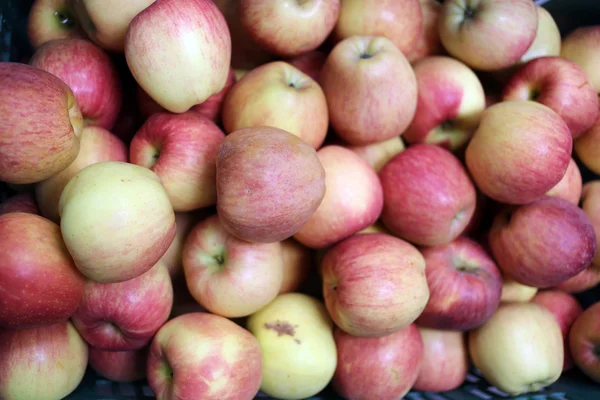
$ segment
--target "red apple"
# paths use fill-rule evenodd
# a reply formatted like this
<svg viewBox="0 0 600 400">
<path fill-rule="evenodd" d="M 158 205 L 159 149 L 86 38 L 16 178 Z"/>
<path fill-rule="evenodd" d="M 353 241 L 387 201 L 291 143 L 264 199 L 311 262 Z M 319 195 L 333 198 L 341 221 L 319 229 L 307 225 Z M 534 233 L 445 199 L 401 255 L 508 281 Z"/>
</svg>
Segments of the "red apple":
<svg viewBox="0 0 600 400">
<path fill-rule="evenodd" d="M 26 192 L 20 193 L 13 195 L 0 204 L 0 215 L 16 212 L 20 212 L 29 213 L 33 214 L 40 215 L 40 211 L 33 192 L 28 191 Z"/>
<path fill-rule="evenodd" d="M 315 270 L 314 266 L 315 262 L 312 250 L 292 238 L 281 242 L 282 255 L 283 259 L 283 278 L 279 294 L 294 292 L 299 292 L 307 282 Z"/>
<path fill-rule="evenodd" d="M 335 391 L 345 399 L 350 400 L 367 399 L 390 400 L 403 398 L 413 386 L 418 376 L 424 353 L 424 345 L 419 330 L 413 323 L 405 328 L 392 334 L 379 338 L 368 338 L 352 336 L 336 328 L 334 334 L 338 355 L 338 362 L 332 384 Z"/>
<path fill-rule="evenodd" d="M 89 350 L 89 366 L 101 376 L 114 382 L 133 382 L 145 379 L 146 375 L 146 367 L 148 356 L 148 347 L 139 350 L 119 351 L 108 351 L 90 347 Z"/>
<path fill-rule="evenodd" d="M 580 314 L 572 325 L 569 334 L 569 348 L 575 364 L 583 373 L 596 382 L 600 382 L 600 357 L 598 356 L 600 339 L 600 302 L 596 302 Z"/>
<path fill-rule="evenodd" d="M 85 34 L 75 16 L 69 4 L 69 0 L 34 0 L 29 12 L 27 22 L 26 31 L 29 42 L 34 49 L 38 47 L 45 42 L 57 39 L 70 38 L 84 38 Z"/>
<path fill-rule="evenodd" d="M 597 67 L 600 62 L 600 25 L 592 25 L 590 26 L 582 26 L 571 31 L 562 41 L 560 54 L 561 56 L 578 64 L 585 72 L 590 82 L 596 91 L 600 93 L 600 74 Z"/>
<path fill-rule="evenodd" d="M 593 288 L 600 284 L 600 266 L 593 262 L 590 266 L 586 268 L 578 274 L 573 277 L 568 279 L 556 286 L 556 288 L 566 292 L 575 294 L 583 292 Z"/>
<path fill-rule="evenodd" d="M 441 10 L 441 3 L 437 0 L 419 0 L 421 6 L 422 16 L 422 31 L 412 49 L 405 53 L 407 58 L 411 63 L 427 56 L 441 55 L 445 52 L 439 36 L 438 29 L 439 18 Z"/>
<path fill-rule="evenodd" d="M 558 197 L 567 200 L 577 205 L 580 203 L 583 182 L 582 181 L 582 176 L 576 161 L 572 158 L 571 158 L 565 174 L 561 180 L 545 194 L 549 196 Z"/>
<path fill-rule="evenodd" d="M 596 174 L 600 174 L 600 116 L 591 128 L 576 139 L 573 146 L 573 149 L 578 158 L 587 169 Z"/>
<path fill-rule="evenodd" d="M 320 80 L 320 73 L 323 66 L 325 62 L 328 54 L 322 51 L 316 50 L 315 51 L 311 51 L 289 59 L 287 61 L 292 65 L 307 75 L 311 77 L 314 81 L 319 82 Z"/>
</svg>

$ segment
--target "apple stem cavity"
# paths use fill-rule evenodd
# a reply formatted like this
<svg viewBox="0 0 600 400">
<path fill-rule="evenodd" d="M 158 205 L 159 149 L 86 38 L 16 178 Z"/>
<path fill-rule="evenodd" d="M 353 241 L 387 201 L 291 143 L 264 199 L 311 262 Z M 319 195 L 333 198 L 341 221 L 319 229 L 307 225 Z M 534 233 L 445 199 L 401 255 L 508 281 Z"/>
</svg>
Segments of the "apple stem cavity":
<svg viewBox="0 0 600 400">
<path fill-rule="evenodd" d="M 598 358 L 600 358 L 600 344 L 595 344 L 593 350 L 593 354 Z"/>
<path fill-rule="evenodd" d="M 71 13 L 66 10 L 57 10 L 54 14 L 56 18 L 60 24 L 64 29 L 69 30 L 73 29 L 75 26 L 75 20 L 71 14 Z"/>
</svg>

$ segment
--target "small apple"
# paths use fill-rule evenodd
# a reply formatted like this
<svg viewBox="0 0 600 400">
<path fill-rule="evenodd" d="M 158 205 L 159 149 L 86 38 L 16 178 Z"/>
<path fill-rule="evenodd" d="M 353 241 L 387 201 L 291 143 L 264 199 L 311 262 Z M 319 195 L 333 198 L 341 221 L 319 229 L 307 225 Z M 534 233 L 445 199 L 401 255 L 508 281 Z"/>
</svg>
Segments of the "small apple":
<svg viewBox="0 0 600 400">
<path fill-rule="evenodd" d="M 569 347 L 575 364 L 583 373 L 596 382 L 600 382 L 600 359 L 598 355 L 598 351 L 600 339 L 600 302 L 596 302 L 590 306 L 577 317 L 569 332 Z"/>
<path fill-rule="evenodd" d="M 562 41 L 560 55 L 564 58 L 572 61 L 578 64 L 586 73 L 589 81 L 596 91 L 600 93 L 600 74 L 596 66 L 600 63 L 600 25 L 592 25 L 590 26 L 582 26 L 571 31 Z"/>
<path fill-rule="evenodd" d="M 146 367 L 148 355 L 148 347 L 139 350 L 119 351 L 108 351 L 90 347 L 89 350 L 89 366 L 97 373 L 101 376 L 114 382 L 133 382 L 145 379 L 146 375 Z"/>
<path fill-rule="evenodd" d="M 600 174 L 600 116 L 588 131 L 584 132 L 581 136 L 577 137 L 573 145 L 573 149 L 578 158 L 587 169 L 596 174 Z"/>
<path fill-rule="evenodd" d="M 18 193 L 7 198 L 4 202 L 0 204 L 0 215 L 16 212 L 21 212 L 34 214 L 41 215 L 38 205 L 36 201 L 35 196 L 32 191 L 26 191 L 28 192 Z"/>
<path fill-rule="evenodd" d="M 281 242 L 282 255 L 283 259 L 283 279 L 279 293 L 280 294 L 299 291 L 307 282 L 311 275 L 316 269 L 313 251 L 292 238 L 290 238 Z"/>
<path fill-rule="evenodd" d="M 175 213 L 176 233 L 174 238 L 169 247 L 159 262 L 162 262 L 169 271 L 170 276 L 173 281 L 183 276 L 183 263 L 182 259 L 184 243 L 191 229 L 202 219 L 206 217 L 203 210 L 199 211 L 182 213 Z"/>
<path fill-rule="evenodd" d="M 295 57 L 290 58 L 286 61 L 310 77 L 316 82 L 320 82 L 320 73 L 325 62 L 328 54 L 322 51 L 316 50 L 314 51 L 310 51 Z"/>
<path fill-rule="evenodd" d="M 386 164 L 395 156 L 405 150 L 405 145 L 402 137 L 398 136 L 381 142 L 378 142 L 362 146 L 353 146 L 344 144 L 344 146 L 350 149 L 356 153 L 362 158 L 378 173 L 383 167 Z"/>
<path fill-rule="evenodd" d="M 521 284 L 513 279 L 504 277 L 503 282 L 501 299 L 501 303 L 522 302 L 526 303 L 533 299 L 539 290 L 538 288 Z"/>
<path fill-rule="evenodd" d="M 408 59 L 411 63 L 427 56 L 441 55 L 445 52 L 439 36 L 438 29 L 439 18 L 441 11 L 441 5 L 442 3 L 437 0 L 419 0 L 421 6 L 422 16 L 422 32 L 419 36 L 416 43 L 411 50 L 405 53 Z"/>
<path fill-rule="evenodd" d="M 561 34 L 559 28 L 551 13 L 542 6 L 537 5 L 536 7 L 538 16 L 538 26 L 534 40 L 526 52 L 521 57 L 517 64 L 522 64 L 539 57 L 550 56 L 559 56 L 561 52 Z"/>
<path fill-rule="evenodd" d="M 32 4 L 29 12 L 27 21 L 26 32 L 29 42 L 34 49 L 38 47 L 45 42 L 57 39 L 70 38 L 83 38 L 86 36 L 72 10 L 69 4 L 69 0 L 34 0 Z"/>
<path fill-rule="evenodd" d="M 569 201 L 574 204 L 578 205 L 580 201 L 582 192 L 582 186 L 583 184 L 581 172 L 577 163 L 573 158 L 571 158 L 565 174 L 561 180 L 552 188 L 546 193 L 547 196 L 558 197 Z"/>
</svg>

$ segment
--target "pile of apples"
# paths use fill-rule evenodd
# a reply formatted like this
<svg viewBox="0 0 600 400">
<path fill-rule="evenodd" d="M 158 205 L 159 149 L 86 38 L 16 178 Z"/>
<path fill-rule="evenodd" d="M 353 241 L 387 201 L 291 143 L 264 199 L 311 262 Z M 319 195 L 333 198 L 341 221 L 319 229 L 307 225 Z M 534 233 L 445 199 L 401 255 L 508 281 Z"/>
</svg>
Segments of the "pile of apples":
<svg viewBox="0 0 600 400">
<path fill-rule="evenodd" d="M 330 387 L 345 399 L 400 399 L 411 390 L 441 392 L 459 388 L 473 366 L 496 388 L 512 395 L 536 391 L 555 382 L 563 372 L 575 366 L 600 383 L 600 302 L 585 309 L 573 296 L 600 284 L 600 179 L 583 183 L 581 167 L 600 175 L 600 26 L 581 27 L 563 36 L 549 12 L 529 0 L 36 0 L 30 10 L 27 33 L 34 52 L 25 61 L 0 63 L 0 180 L 12 190 L 0 211 L 0 399 L 61 399 L 76 389 L 88 366 L 110 380 L 127 382 L 145 379 L 158 399 L 253 399 L 259 392 L 277 399 L 305 399 Z"/>
</svg>

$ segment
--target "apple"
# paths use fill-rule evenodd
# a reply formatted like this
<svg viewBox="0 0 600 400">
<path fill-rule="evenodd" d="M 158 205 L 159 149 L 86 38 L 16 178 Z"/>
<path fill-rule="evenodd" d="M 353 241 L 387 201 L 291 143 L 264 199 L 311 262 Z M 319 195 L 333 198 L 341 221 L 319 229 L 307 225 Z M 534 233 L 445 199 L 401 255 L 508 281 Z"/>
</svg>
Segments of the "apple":
<svg viewBox="0 0 600 400">
<path fill-rule="evenodd" d="M 578 274 L 573 277 L 566 280 L 556 286 L 556 288 L 566 292 L 575 294 L 584 292 L 597 286 L 600 284 L 600 266 L 594 262 Z"/>
<path fill-rule="evenodd" d="M 252 400 L 257 393 L 261 382 L 261 349 L 256 339 L 247 331 L 226 318 L 206 313 L 197 312 L 182 315 L 172 319 L 162 326 L 153 339 L 149 353 L 147 365 L 147 379 L 150 387 L 158 399 L 171 400 L 189 398 L 208 400 Z"/>
<path fill-rule="evenodd" d="M 14 330 L 10 329 L 0 329 L 0 368 L 3 372 L 0 376 L 0 397 L 4 399 L 33 400 L 42 400 L 61 399 L 66 397 L 74 391 L 78 386 L 82 382 L 88 361 L 88 347 L 71 323 L 67 320 L 48 326 L 35 328 Z"/>
<path fill-rule="evenodd" d="M 535 3 L 529 0 L 450 0 L 443 3 L 438 25 L 438 32 L 443 45 L 449 54 L 477 70 L 490 71 L 498 70 L 509 67 L 518 62 L 529 48 L 535 39 L 538 27 L 538 15 Z"/>
<path fill-rule="evenodd" d="M 562 333 L 559 325 L 552 313 L 543 306 L 533 303 L 509 303 L 501 305 L 493 316 L 486 323 L 468 333 L 468 349 L 474 365 L 488 382 L 509 395 L 514 396 L 537 391 L 557 381 L 562 372 L 564 354 Z"/>
<path fill-rule="evenodd" d="M 353 36 L 339 42 L 329 54 L 320 74 L 320 83 L 327 99 L 330 121 L 333 129 L 337 135 L 352 145 L 363 145 L 383 141 L 401 135 L 411 122 L 417 106 L 417 83 L 413 69 L 404 55 L 395 47 L 393 42 L 385 37 L 367 36 Z"/>
<path fill-rule="evenodd" d="M 405 144 L 401 136 L 394 136 L 393 138 L 379 142 L 374 143 L 361 146 L 343 145 L 356 153 L 362 158 L 378 173 L 383 167 L 387 163 L 398 154 L 405 150 Z"/>
<path fill-rule="evenodd" d="M 337 21 L 340 7 L 340 0 L 239 0 L 238 11 L 241 24 L 251 38 L 262 47 L 273 53 L 283 57 L 297 56 L 316 49 L 322 44 L 332 31 Z"/>
<path fill-rule="evenodd" d="M 482 113 L 486 107 L 484 89 L 477 75 L 465 64 L 455 59 L 445 56 L 431 56 L 412 63 L 418 86 L 418 99 L 416 113 L 409 126 L 403 134 L 404 140 L 409 144 L 420 143 L 438 144 L 454 152 L 463 150 L 477 127 Z"/>
<path fill-rule="evenodd" d="M 598 344 L 600 337 L 600 327 L 598 323 L 600 320 L 600 302 L 596 302 L 583 311 L 577 318 L 571 327 L 569 334 L 569 348 L 575 364 L 583 373 L 596 382 L 600 382 L 600 363 L 598 355 Z"/>
<path fill-rule="evenodd" d="M 253 242 L 277 242 L 291 237 L 307 222 L 321 203 L 325 195 L 325 171 L 314 148 L 298 137 L 282 129 L 266 126 L 241 129 L 229 134 L 220 146 L 216 160 L 216 169 L 217 211 L 221 222 L 227 231 L 240 239 Z"/>
<path fill-rule="evenodd" d="M 281 242 L 281 246 L 283 262 L 283 278 L 279 293 L 280 294 L 299 291 L 307 282 L 316 268 L 314 268 L 315 261 L 312 250 L 301 244 L 292 237 Z"/>
<path fill-rule="evenodd" d="M 530 204 L 519 206 L 506 206 L 495 218 L 489 234 L 489 242 L 492 254 L 502 272 L 522 284 L 542 288 L 553 287 L 578 274 L 590 265 L 596 252 L 596 235 L 590 218 L 576 205 L 566 200 L 554 197 L 545 197 Z"/>
<path fill-rule="evenodd" d="M 569 345 L 569 332 L 572 326 L 575 321 L 584 310 L 576 298 L 571 295 L 559 290 L 544 290 L 537 293 L 532 302 L 545 307 L 552 312 L 560 326 L 564 341 L 564 361 L 563 372 L 573 367 L 573 361 Z"/>
<path fill-rule="evenodd" d="M 47 42 L 40 46 L 30 59 L 29 64 L 51 73 L 61 79 L 71 88 L 82 113 L 86 125 L 98 126 L 111 130 L 120 112 L 122 101 L 122 89 L 120 79 L 116 68 L 107 54 L 99 47 L 86 39 L 63 39 Z"/>
<path fill-rule="evenodd" d="M 444 49 L 441 43 L 438 31 L 439 16 L 441 11 L 441 3 L 437 0 L 419 0 L 421 6 L 422 16 L 422 31 L 411 50 L 405 53 L 407 58 L 411 63 L 427 56 L 440 55 L 444 53 Z"/>
<path fill-rule="evenodd" d="M 320 73 L 323 66 L 325 62 L 327 57 L 327 53 L 318 50 L 314 50 L 305 53 L 288 59 L 287 62 L 301 71 L 310 77 L 316 82 L 320 82 Z"/>
<path fill-rule="evenodd" d="M 301 293 L 288 293 L 280 295 L 265 307 L 247 319 L 246 328 L 257 338 L 262 354 L 262 382 L 260 388 L 267 396 L 283 399 L 304 399 L 317 395 L 329 384 L 335 373 L 337 361 L 337 350 L 333 335 L 333 324 L 323 303 L 315 298 Z"/>
<path fill-rule="evenodd" d="M 139 276 L 154 266 L 162 257 L 173 240 L 176 230 L 174 213 L 167 194 L 157 175 L 149 169 L 136 165 L 115 161 L 103 161 L 85 167 L 70 180 L 63 190 L 59 203 L 59 212 L 61 219 L 61 230 L 66 246 L 74 260 L 76 266 L 87 278 L 103 283 L 126 281 Z"/>
<path fill-rule="evenodd" d="M 0 328 L 20 329 L 47 326 L 64 321 L 71 317 L 78 307 L 84 293 L 84 278 L 75 267 L 71 258 L 64 245 L 58 225 L 38 215 L 20 212 L 14 212 L 0 216 L 0 288 Z"/>
<path fill-rule="evenodd" d="M 381 218 L 386 227 L 397 236 L 416 244 L 424 246 L 433 246 L 449 243 L 462 233 L 473 216 L 476 203 L 476 190 L 460 160 L 448 150 L 434 144 L 417 144 L 410 146 L 387 163 L 379 172 L 379 176 L 383 190 L 384 204 Z"/>
<path fill-rule="evenodd" d="M 160 262 L 164 264 L 167 269 L 172 280 L 179 278 L 184 276 L 183 269 L 183 249 L 186 238 L 192 229 L 200 220 L 204 218 L 204 211 L 202 211 L 179 213 L 175 213 L 176 233 L 174 238 L 169 247 L 161 259 Z"/>
<path fill-rule="evenodd" d="M 376 233 L 384 233 L 393 236 L 393 235 L 385 226 L 380 220 L 379 220 L 358 232 L 355 234 Z"/>
<path fill-rule="evenodd" d="M 283 256 L 280 242 L 266 243 L 253 243 L 242 240 L 228 233 L 217 215 L 212 215 L 195 225 L 188 235 L 184 245 L 182 258 L 185 277 L 189 291 L 199 304 L 212 313 L 230 318 L 245 317 L 261 309 L 275 298 L 279 292 L 283 278 Z"/>
<path fill-rule="evenodd" d="M 193 106 L 201 103 L 224 88 L 230 70 L 231 52 L 231 38 L 224 16 L 211 0 L 162 0 L 153 3 L 134 17 L 129 25 L 125 38 L 124 51 L 128 67 L 138 83 L 160 106 L 173 113 L 181 113 L 187 111 Z"/>
<path fill-rule="evenodd" d="M 600 25 L 593 25 L 589 26 L 583 26 L 573 30 L 562 39 L 560 56 L 578 64 L 585 72 L 591 84 L 597 92 L 600 92 L 600 74 L 597 70 L 597 66 L 600 62 Z"/>
<path fill-rule="evenodd" d="M 583 182 L 581 172 L 577 163 L 573 158 L 571 158 L 565 174 L 561 180 L 552 188 L 546 193 L 547 196 L 558 197 L 569 201 L 577 205 L 580 203 Z"/>
<path fill-rule="evenodd" d="M 537 5 L 536 8 L 538 16 L 538 25 L 535 38 L 534 40 L 528 49 L 521 57 L 517 65 L 527 63 L 527 62 L 539 57 L 550 56 L 559 56 L 561 52 L 561 41 L 562 39 L 560 31 L 553 17 L 548 10 L 541 6 Z"/>
<path fill-rule="evenodd" d="M 548 106 L 529 100 L 502 101 L 489 107 L 483 113 L 479 126 L 466 148 L 465 163 L 472 178 L 479 190 L 492 199 L 502 203 L 513 204 L 526 204 L 540 199 L 564 177 L 570 161 L 573 143 L 571 133 L 565 121 Z M 528 135 L 522 134 L 529 131 Z"/>
<path fill-rule="evenodd" d="M 75 16 L 69 4 L 69 0 L 34 0 L 31 5 L 27 19 L 26 32 L 29 42 L 34 49 L 38 47 L 45 42 L 57 39 L 70 38 L 84 38 L 85 34 Z"/>
<path fill-rule="evenodd" d="M 575 140 L 573 145 L 573 149 L 577 157 L 587 169 L 596 174 L 600 174 L 600 116 L 588 131 L 584 133 Z"/>
<path fill-rule="evenodd" d="M 573 137 L 576 138 L 592 127 L 599 115 L 599 103 L 596 91 L 589 83 L 586 73 L 576 63 L 558 56 L 546 56 L 537 58 L 528 62 L 514 73 L 504 89 L 503 96 L 503 101 L 518 100 L 531 100 L 536 101 L 549 107 L 559 115 L 567 124 Z"/>
<path fill-rule="evenodd" d="M 353 36 L 382 36 L 388 38 L 404 54 L 409 53 L 417 44 L 423 32 L 423 14 L 419 0 L 356 0 L 352 1 L 341 1 L 341 6 L 337 23 L 333 32 L 334 41 L 341 41 Z"/>
<path fill-rule="evenodd" d="M 41 211 L 41 215 L 57 223 L 60 223 L 59 209 L 58 204 L 63 190 L 71 178 L 88 165 L 103 161 L 115 161 L 126 162 L 128 158 L 128 152 L 127 147 L 120 139 L 104 128 L 88 126 L 83 129 L 80 141 L 80 149 L 76 159 L 65 169 L 45 180 L 40 182 L 35 185 L 35 195 Z"/>
<path fill-rule="evenodd" d="M 327 134 L 329 124 L 327 100 L 320 86 L 311 78 L 292 65 L 282 61 L 275 61 L 258 67 L 252 70 L 233 86 L 224 100 L 222 111 L 223 126 L 228 133 L 241 129 L 265 126 L 280 128 L 297 136 L 316 149 L 321 146 Z"/>
<path fill-rule="evenodd" d="M 18 193 L 9 197 L 3 202 L 0 205 L 0 215 L 16 212 L 20 212 L 29 213 L 37 215 L 40 215 L 40 211 L 34 195 L 32 191 L 26 191 L 28 192 Z"/>
<path fill-rule="evenodd" d="M 413 386 L 414 390 L 426 392 L 443 392 L 455 390 L 464 383 L 470 368 L 470 362 L 467 349 L 466 334 L 461 332 L 446 330 L 438 330 L 422 327 L 418 327 L 423 344 L 423 355 L 417 378 Z"/>
<path fill-rule="evenodd" d="M 145 379 L 146 375 L 146 367 L 148 355 L 148 347 L 139 350 L 119 351 L 108 351 L 90 347 L 89 350 L 89 366 L 99 375 L 113 382 L 133 382 Z"/>
<path fill-rule="evenodd" d="M 163 264 L 159 263 L 148 271 L 137 277 L 126 281 L 114 283 L 101 283 L 90 280 L 86 282 L 83 300 L 72 318 L 73 323 L 87 343 L 98 349 L 114 351 L 139 350 L 148 344 L 156 332 L 168 319 L 173 303 L 173 289 L 168 271 Z"/>
<path fill-rule="evenodd" d="M 526 303 L 533 299 L 539 290 L 538 288 L 521 284 L 513 279 L 504 277 L 503 282 L 502 288 L 501 303 L 520 302 Z"/>
<path fill-rule="evenodd" d="M 370 233 L 351 236 L 330 248 L 325 255 L 321 263 L 320 272 L 323 279 L 323 294 L 328 311 L 336 325 L 345 332 L 354 336 L 369 337 L 381 337 L 405 328 L 416 320 L 424 309 L 430 297 L 430 293 L 425 273 L 425 260 L 417 248 L 403 240 L 386 234 Z"/>
<path fill-rule="evenodd" d="M 482 246 L 468 237 L 461 237 L 447 244 L 423 248 L 421 252 L 426 264 L 425 271 L 430 294 L 428 303 L 416 322 L 420 326 L 436 329 L 459 331 L 467 331 L 481 325 L 492 316 L 500 304 L 502 292 L 502 276 L 495 262 Z"/>
<path fill-rule="evenodd" d="M 294 236 L 297 241 L 312 249 L 323 249 L 348 237 L 372 224 L 378 220 L 383 206 L 383 194 L 380 181 L 372 167 L 353 151 L 338 145 L 328 145 L 321 148 L 317 153 L 321 164 L 325 171 L 326 191 L 321 204 Z"/>
<path fill-rule="evenodd" d="M 214 122 L 196 113 L 189 111 L 181 114 L 161 113 L 152 115 L 137 132 L 131 142 L 129 152 L 130 162 L 151 169 L 160 179 L 168 195 L 173 208 L 177 212 L 186 212 L 210 206 L 216 204 L 216 159 L 220 144 L 224 141 L 225 135 Z"/>
<path fill-rule="evenodd" d="M 424 353 L 424 345 L 419 330 L 413 323 L 405 328 L 389 335 L 378 338 L 369 338 L 352 336 L 338 329 L 333 332 L 337 348 L 338 362 L 332 385 L 335 391 L 346 400 L 363 399 L 401 399 L 409 392 L 418 376 Z"/>
<path fill-rule="evenodd" d="M 12 184 L 31 184 L 46 179 L 62 170 L 74 161 L 79 151 L 79 139 L 83 126 L 83 120 L 80 109 L 70 88 L 57 77 L 45 71 L 25 64 L 9 62 L 1 62 L 0 67 L 0 113 L 3 117 L 0 123 L 0 180 Z"/>
</svg>

